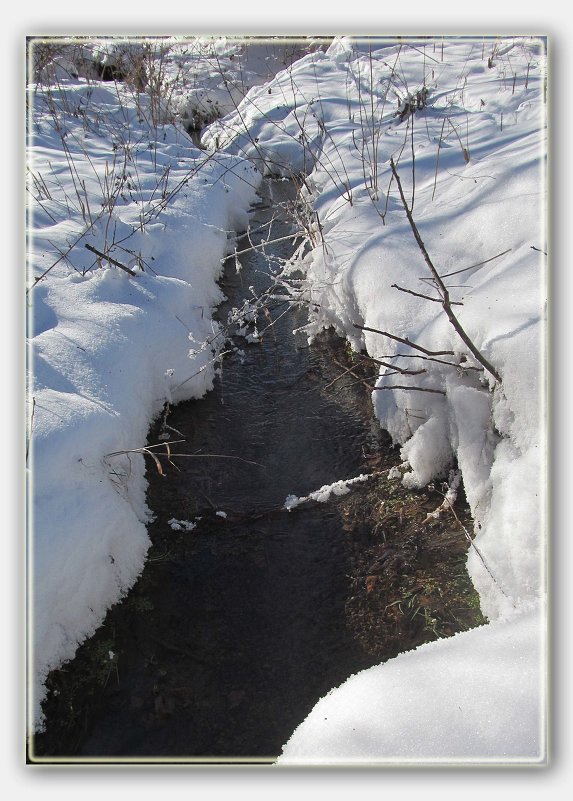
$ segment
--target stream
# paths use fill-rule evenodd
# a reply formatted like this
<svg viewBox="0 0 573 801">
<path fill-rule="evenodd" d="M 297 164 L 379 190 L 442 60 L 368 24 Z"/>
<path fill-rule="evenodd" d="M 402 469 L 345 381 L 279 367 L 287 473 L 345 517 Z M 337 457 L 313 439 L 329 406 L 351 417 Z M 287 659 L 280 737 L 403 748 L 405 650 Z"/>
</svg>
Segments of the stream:
<svg viewBox="0 0 573 801">
<path fill-rule="evenodd" d="M 345 342 L 328 333 L 311 346 L 292 330 L 306 324 L 306 309 L 285 303 L 260 315 L 259 332 L 274 321 L 257 343 L 233 337 L 214 389 L 201 400 L 182 403 L 171 409 L 166 421 L 171 439 L 186 439 L 176 449 L 190 455 L 172 459 L 178 469 L 164 461 L 165 476 L 148 461 L 148 504 L 156 519 L 148 528 L 153 543 L 144 572 L 126 599 L 111 611 L 89 656 L 78 652 L 79 674 L 96 674 L 70 724 L 49 722 L 65 713 L 47 710 L 47 732 L 38 738 L 39 753 L 80 757 L 183 759 L 187 761 L 274 761 L 287 739 L 320 698 L 351 675 L 377 662 L 349 631 L 345 615 L 351 573 L 341 517 L 335 503 L 306 503 L 290 512 L 282 508 L 288 495 L 303 496 L 329 483 L 370 472 L 366 459 L 382 447 L 383 436 L 372 414 L 368 393 L 352 376 L 340 377 L 348 360 Z M 239 272 L 230 258 L 221 284 L 228 299 L 217 314 L 225 322 L 229 310 L 270 285 L 274 260 L 258 249 L 243 254 Z M 271 180 L 250 222 L 268 240 L 283 238 L 293 230 L 280 205 L 293 196 L 293 187 L 287 181 Z M 264 248 L 274 258 L 288 258 L 295 248 L 292 239 Z M 149 435 L 149 443 L 158 443 L 162 428 L 159 420 Z M 62 677 L 53 680 L 51 689 L 63 697 Z M 238 249 L 249 247 L 248 238 L 240 239 Z"/>
</svg>

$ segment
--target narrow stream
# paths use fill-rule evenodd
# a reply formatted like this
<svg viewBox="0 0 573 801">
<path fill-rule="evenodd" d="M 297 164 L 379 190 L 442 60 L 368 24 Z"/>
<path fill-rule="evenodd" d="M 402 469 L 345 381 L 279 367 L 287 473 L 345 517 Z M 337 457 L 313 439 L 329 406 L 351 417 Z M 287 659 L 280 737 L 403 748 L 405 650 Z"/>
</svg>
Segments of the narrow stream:
<svg viewBox="0 0 573 801">
<path fill-rule="evenodd" d="M 305 310 L 280 306 L 268 312 L 276 321 L 257 344 L 234 338 L 235 351 L 226 359 L 215 389 L 203 399 L 173 407 L 167 420 L 173 439 L 186 438 L 177 448 L 195 456 L 174 458 L 179 471 L 168 465 L 162 477 L 150 462 L 148 503 L 156 518 L 149 531 L 153 544 L 146 569 L 126 601 L 114 608 L 106 624 L 102 648 L 115 654 L 95 701 L 82 715 L 81 730 L 49 740 L 50 725 L 43 746 L 45 752 L 95 757 L 147 757 L 271 761 L 320 697 L 352 674 L 378 661 L 364 652 L 347 628 L 344 610 L 349 591 L 349 568 L 342 523 L 334 503 L 307 503 L 290 512 L 281 509 L 288 494 L 302 496 L 327 484 L 369 471 L 365 459 L 382 444 L 363 387 L 352 387 L 353 378 L 338 380 L 346 354 L 344 342 L 327 335 L 310 348 L 292 332 L 305 323 Z M 269 286 L 272 264 L 259 250 L 242 255 L 239 273 L 231 259 L 222 284 L 229 301 L 220 311 L 221 321 L 251 293 Z M 269 222 L 293 190 L 287 181 L 268 181 L 269 199 L 262 201 L 251 222 L 253 229 Z M 271 240 L 292 232 L 286 215 L 282 215 L 260 233 Z M 276 257 L 288 258 L 295 245 L 287 240 L 270 247 Z M 148 442 L 155 443 L 161 431 L 158 423 Z M 258 330 L 268 325 L 271 317 L 262 314 Z"/>
</svg>

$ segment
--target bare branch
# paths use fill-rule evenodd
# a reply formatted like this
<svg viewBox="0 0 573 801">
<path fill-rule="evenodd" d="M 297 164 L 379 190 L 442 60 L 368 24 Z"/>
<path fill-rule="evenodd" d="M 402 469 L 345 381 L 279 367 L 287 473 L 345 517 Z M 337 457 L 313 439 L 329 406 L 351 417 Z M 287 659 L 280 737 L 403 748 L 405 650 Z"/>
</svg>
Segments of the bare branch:
<svg viewBox="0 0 573 801">
<path fill-rule="evenodd" d="M 371 388 L 367 381 L 358 375 L 354 372 L 354 368 L 360 365 L 353 365 L 352 367 L 347 369 L 344 374 L 348 373 L 358 380 L 356 381 L 362 384 L 365 388 L 369 389 Z M 333 356 L 333 361 L 338 367 L 344 368 L 344 365 L 337 359 Z"/>
<path fill-rule="evenodd" d="M 431 357 L 416 355 L 418 354 L 395 354 L 391 356 L 385 356 L 384 358 L 394 359 L 397 358 L 409 358 L 418 359 L 435 362 L 441 364 L 454 367 L 463 370 L 471 370 L 483 372 L 483 367 L 476 367 L 472 365 L 447 361 Z"/>
<path fill-rule="evenodd" d="M 507 598 L 509 597 L 493 574 L 484 557 L 480 549 L 475 544 L 473 539 L 459 518 L 451 502 L 445 494 L 439 493 L 443 495 L 445 501 L 449 506 L 456 520 L 462 529 L 465 535 L 471 546 L 477 554 L 483 566 L 502 594 Z M 511 602 L 513 607 L 515 608 L 515 603 Z"/>
<path fill-rule="evenodd" d="M 132 270 L 113 258 L 98 250 L 94 247 L 87 243 L 85 243 L 84 247 L 110 263 L 118 267 L 134 277 L 136 277 L 136 273 Z"/>
<path fill-rule="evenodd" d="M 342 378 L 349 373 L 356 377 L 355 373 L 353 371 L 354 367 L 359 365 L 353 365 L 346 369 L 328 384 L 324 388 L 325 390 L 331 387 Z"/>
<path fill-rule="evenodd" d="M 490 262 L 510 252 L 513 248 L 510 248 L 495 256 L 488 259 L 459 270 L 446 274 L 441 275 L 441 279 L 442 278 L 450 277 L 481 266 Z"/>
<path fill-rule="evenodd" d="M 376 364 L 386 367 L 400 374 L 407 375 L 416 375 L 426 373 L 426 369 L 422 368 L 417 370 L 411 370 L 400 367 L 380 360 L 370 356 L 364 356 L 363 358 L 371 361 Z M 423 357 L 414 357 L 417 358 L 425 358 Z M 393 356 L 388 358 L 394 358 Z"/>
<path fill-rule="evenodd" d="M 430 356 L 445 355 L 455 355 L 453 351 L 432 351 L 414 343 L 407 338 L 402 338 L 387 332 L 354 323 L 353 326 L 358 329 L 375 333 L 385 336 L 391 339 L 407 345 L 412 348 L 420 351 Z"/>
<path fill-rule="evenodd" d="M 297 232 L 272 240 L 267 240 L 248 248 L 243 249 L 239 251 L 234 251 L 221 259 L 221 264 L 230 259 L 254 250 L 260 249 L 264 249 L 267 245 L 271 245 L 286 240 L 290 240 L 298 238 L 304 238 L 305 234 L 301 232 Z"/>
<path fill-rule="evenodd" d="M 501 384 L 501 379 L 500 375 L 474 344 L 463 328 L 452 310 L 449 292 L 432 262 L 423 242 L 406 201 L 398 173 L 393 159 L 391 157 L 390 162 L 391 170 L 396 180 L 401 199 L 412 231 L 422 254 L 432 274 L 436 286 L 442 297 L 442 306 L 447 316 L 457 333 L 480 364 Z"/>
<path fill-rule="evenodd" d="M 419 387 L 414 386 L 394 385 L 386 385 L 384 386 L 379 386 L 371 387 L 372 391 L 383 390 L 399 389 L 407 391 L 420 391 L 444 395 L 446 395 L 446 391 L 431 388 Z"/>
<path fill-rule="evenodd" d="M 413 291 L 402 287 L 396 284 L 391 284 L 392 288 L 395 288 L 401 291 L 412 295 L 418 297 L 435 302 L 442 303 L 442 299 L 429 296 L 419 293 Z M 460 302 L 455 302 L 451 301 L 452 305 L 464 305 Z"/>
<path fill-rule="evenodd" d="M 265 468 L 265 465 L 255 461 L 249 460 L 239 456 L 196 452 L 194 453 L 180 453 L 171 451 L 168 444 L 175 444 L 179 442 L 183 442 L 186 440 L 176 440 L 169 443 L 165 442 L 147 446 L 125 449 L 109 453 L 103 457 L 107 459 L 123 455 L 135 454 L 137 453 L 150 456 L 157 465 L 159 473 L 163 476 L 163 472 L 158 457 L 165 457 L 171 462 L 172 458 L 176 457 L 197 458 L 213 458 L 235 460 L 258 467 Z M 152 448 L 165 447 L 167 453 L 153 453 Z"/>
</svg>

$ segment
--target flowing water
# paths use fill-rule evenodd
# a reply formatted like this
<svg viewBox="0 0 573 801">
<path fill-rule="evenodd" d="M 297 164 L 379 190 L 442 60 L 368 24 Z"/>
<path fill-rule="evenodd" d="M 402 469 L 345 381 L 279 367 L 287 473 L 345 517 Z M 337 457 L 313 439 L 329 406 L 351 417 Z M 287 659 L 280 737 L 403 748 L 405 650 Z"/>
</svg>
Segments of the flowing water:
<svg viewBox="0 0 573 801">
<path fill-rule="evenodd" d="M 114 654 L 90 700 L 74 718 L 74 726 L 49 729 L 39 741 L 43 753 L 92 757 L 146 757 L 262 761 L 275 758 L 292 732 L 321 697 L 352 674 L 378 661 L 364 652 L 347 627 L 344 610 L 349 591 L 349 564 L 342 523 L 335 503 L 307 503 L 289 512 L 281 509 L 288 494 L 302 496 L 327 484 L 368 472 L 366 457 L 381 446 L 379 427 L 372 417 L 367 394 L 350 375 L 340 379 L 347 356 L 343 342 L 327 334 L 311 347 L 292 331 L 306 322 L 306 310 L 283 304 L 260 314 L 259 331 L 275 321 L 256 344 L 234 337 L 214 390 L 201 399 L 173 407 L 167 419 L 172 439 L 186 439 L 175 448 L 190 455 L 174 458 L 178 471 L 164 461 L 166 476 L 161 476 L 150 461 L 148 503 L 156 518 L 149 531 L 153 543 L 145 571 L 127 599 L 112 610 L 100 634 L 100 652 Z M 252 250 L 242 256 L 240 272 L 231 259 L 222 283 L 228 301 L 218 313 L 224 323 L 228 310 L 269 286 L 275 258 L 288 258 L 295 245 L 286 239 L 262 251 Z M 288 181 L 268 181 L 266 194 L 250 223 L 253 229 L 277 219 L 259 232 L 270 239 L 285 237 L 293 228 L 280 206 L 293 192 Z M 159 441 L 160 422 L 150 433 L 150 444 Z M 238 248 L 250 246 L 245 237 Z"/>
</svg>

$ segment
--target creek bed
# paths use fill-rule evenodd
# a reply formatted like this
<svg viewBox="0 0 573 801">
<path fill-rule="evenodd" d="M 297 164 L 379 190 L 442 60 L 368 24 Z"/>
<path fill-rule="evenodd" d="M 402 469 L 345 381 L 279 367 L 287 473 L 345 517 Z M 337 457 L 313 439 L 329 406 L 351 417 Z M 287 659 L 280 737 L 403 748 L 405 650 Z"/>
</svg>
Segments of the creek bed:
<svg viewBox="0 0 573 801">
<path fill-rule="evenodd" d="M 37 755 L 90 759 L 182 760 L 194 762 L 273 762 L 293 731 L 320 698 L 351 675 L 403 650 L 481 621 L 463 616 L 476 602 L 456 577 L 455 620 L 447 631 L 427 626 L 420 616 L 410 620 L 395 599 L 420 596 L 434 604 L 431 614 L 440 616 L 430 595 L 435 584 L 442 605 L 448 574 L 462 575 L 467 541 L 437 522 L 425 549 L 419 531 L 420 516 L 439 504 L 439 495 L 406 493 L 395 484 L 387 488 L 382 473 L 399 460 L 373 416 L 369 396 L 357 376 L 371 379 L 359 366 L 340 378 L 353 362 L 344 342 L 328 332 L 310 347 L 292 332 L 306 322 L 305 309 L 280 306 L 262 315 L 260 329 L 275 321 L 258 342 L 249 344 L 237 337 L 212 393 L 171 409 L 166 422 L 188 456 L 173 458 L 178 469 L 164 463 L 166 476 L 148 464 L 148 504 L 156 516 L 148 531 L 153 542 L 144 572 L 126 598 L 109 612 L 102 627 L 67 666 L 49 676 L 46 732 L 36 737 Z M 261 251 L 253 250 L 243 255 L 239 272 L 231 259 L 221 282 L 229 301 L 220 309 L 220 320 L 254 291 L 259 295 L 272 281 L 273 258 L 288 258 L 295 245 L 286 239 Z M 288 181 L 268 181 L 268 193 L 251 220 L 253 229 L 277 218 L 260 233 L 270 240 L 285 237 L 291 230 L 288 217 L 279 211 L 293 193 Z M 288 495 L 304 496 L 322 486 L 374 471 L 380 474 L 378 487 L 373 480 L 328 503 L 306 503 L 289 512 L 282 508 Z M 382 494 L 389 498 L 387 509 L 399 509 L 399 516 L 380 515 Z M 164 422 L 156 421 L 148 442 L 159 442 Z M 368 562 L 384 565 L 375 581 Z M 391 545 L 391 557 L 380 558 Z"/>
</svg>

